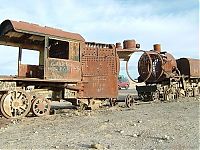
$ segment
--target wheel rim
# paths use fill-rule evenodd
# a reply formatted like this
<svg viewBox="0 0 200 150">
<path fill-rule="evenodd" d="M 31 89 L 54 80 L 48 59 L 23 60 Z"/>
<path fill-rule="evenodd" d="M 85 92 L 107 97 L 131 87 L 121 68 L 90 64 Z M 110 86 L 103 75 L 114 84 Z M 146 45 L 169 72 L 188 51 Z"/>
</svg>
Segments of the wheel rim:
<svg viewBox="0 0 200 150">
<path fill-rule="evenodd" d="M 176 97 L 175 93 L 173 93 L 171 89 L 168 89 L 165 93 L 165 99 L 166 101 L 170 101 L 176 99 Z"/>
<path fill-rule="evenodd" d="M 31 101 L 30 97 L 25 91 L 21 90 L 13 90 L 15 91 L 10 91 L 2 96 L 2 98 L 0 102 L 0 109 L 3 116 L 7 118 L 18 118 L 26 116 L 29 112 L 31 107 Z"/>
<path fill-rule="evenodd" d="M 110 98 L 109 101 L 111 107 L 116 105 L 116 99 Z"/>
<path fill-rule="evenodd" d="M 192 97 L 193 96 L 193 92 L 192 89 L 186 89 L 185 93 L 186 97 Z"/>
<path fill-rule="evenodd" d="M 154 93 L 153 91 L 152 97 L 153 102 L 154 101 L 158 101 L 159 99 L 159 91 L 155 91 Z"/>
<path fill-rule="evenodd" d="M 39 116 L 44 116 L 49 114 L 50 110 L 50 102 L 49 100 L 45 98 L 40 97 L 35 99 L 34 100 L 32 104 L 32 111 L 34 115 Z"/>
<path fill-rule="evenodd" d="M 133 96 L 129 95 L 127 95 L 125 99 L 126 106 L 129 107 L 129 108 L 133 106 L 134 100 Z"/>
</svg>

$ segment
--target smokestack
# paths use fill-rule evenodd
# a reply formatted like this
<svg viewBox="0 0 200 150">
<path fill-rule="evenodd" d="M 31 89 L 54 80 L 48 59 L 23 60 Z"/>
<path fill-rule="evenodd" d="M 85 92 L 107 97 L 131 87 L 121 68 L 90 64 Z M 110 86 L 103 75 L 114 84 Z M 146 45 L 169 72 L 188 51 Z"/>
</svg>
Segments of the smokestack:
<svg viewBox="0 0 200 150">
<path fill-rule="evenodd" d="M 161 45 L 159 44 L 154 44 L 153 47 L 154 51 L 160 53 L 161 51 Z"/>
<path fill-rule="evenodd" d="M 124 40 L 123 43 L 123 49 L 127 49 L 136 48 L 136 41 L 134 40 Z"/>
</svg>

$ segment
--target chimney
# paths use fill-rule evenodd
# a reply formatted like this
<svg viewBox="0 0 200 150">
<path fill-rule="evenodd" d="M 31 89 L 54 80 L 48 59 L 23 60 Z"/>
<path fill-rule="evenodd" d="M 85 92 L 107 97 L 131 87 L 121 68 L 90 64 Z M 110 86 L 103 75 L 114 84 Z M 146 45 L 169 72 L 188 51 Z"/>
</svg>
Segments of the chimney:
<svg viewBox="0 0 200 150">
<path fill-rule="evenodd" d="M 159 44 L 154 44 L 153 47 L 154 51 L 160 53 L 161 51 L 161 45 Z"/>
</svg>

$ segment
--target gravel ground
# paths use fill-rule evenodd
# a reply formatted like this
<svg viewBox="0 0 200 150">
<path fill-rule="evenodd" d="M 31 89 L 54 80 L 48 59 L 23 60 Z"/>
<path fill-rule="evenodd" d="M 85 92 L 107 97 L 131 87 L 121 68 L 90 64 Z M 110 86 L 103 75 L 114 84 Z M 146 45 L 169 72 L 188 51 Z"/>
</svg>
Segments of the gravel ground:
<svg viewBox="0 0 200 150">
<path fill-rule="evenodd" d="M 1 129 L 0 130 L 0 149 L 95 149 L 93 148 L 102 149 L 117 149 L 121 150 L 128 149 L 188 149 L 199 149 L 199 98 L 189 98 L 187 99 L 182 99 L 177 102 L 142 104 L 134 106 L 132 109 L 124 108 L 123 105 L 110 108 L 103 108 L 99 110 L 91 111 L 65 110 L 60 110 L 59 114 L 38 118 L 40 117 L 29 117 L 18 120 L 7 120 L 0 118 Z"/>
</svg>

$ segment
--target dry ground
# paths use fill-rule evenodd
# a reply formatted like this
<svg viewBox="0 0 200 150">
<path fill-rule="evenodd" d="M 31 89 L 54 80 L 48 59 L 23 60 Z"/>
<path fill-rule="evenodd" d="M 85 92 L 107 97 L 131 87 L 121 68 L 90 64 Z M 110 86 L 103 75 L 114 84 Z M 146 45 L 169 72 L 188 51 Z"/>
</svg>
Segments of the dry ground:
<svg viewBox="0 0 200 150">
<path fill-rule="evenodd" d="M 188 99 L 182 99 L 177 102 L 163 103 L 156 103 L 136 105 L 133 109 L 123 108 L 123 105 L 110 108 L 104 108 L 94 111 L 86 111 L 80 112 L 76 110 L 65 110 L 56 115 L 52 115 L 40 118 L 36 117 L 30 117 L 19 120 L 7 120 L 0 118 L 1 127 L 0 132 L 0 149 L 92 149 L 91 144 L 97 144 L 92 146 L 101 149 L 117 149 L 121 150 L 128 149 L 199 149 L 199 98 L 190 98 Z"/>
</svg>

